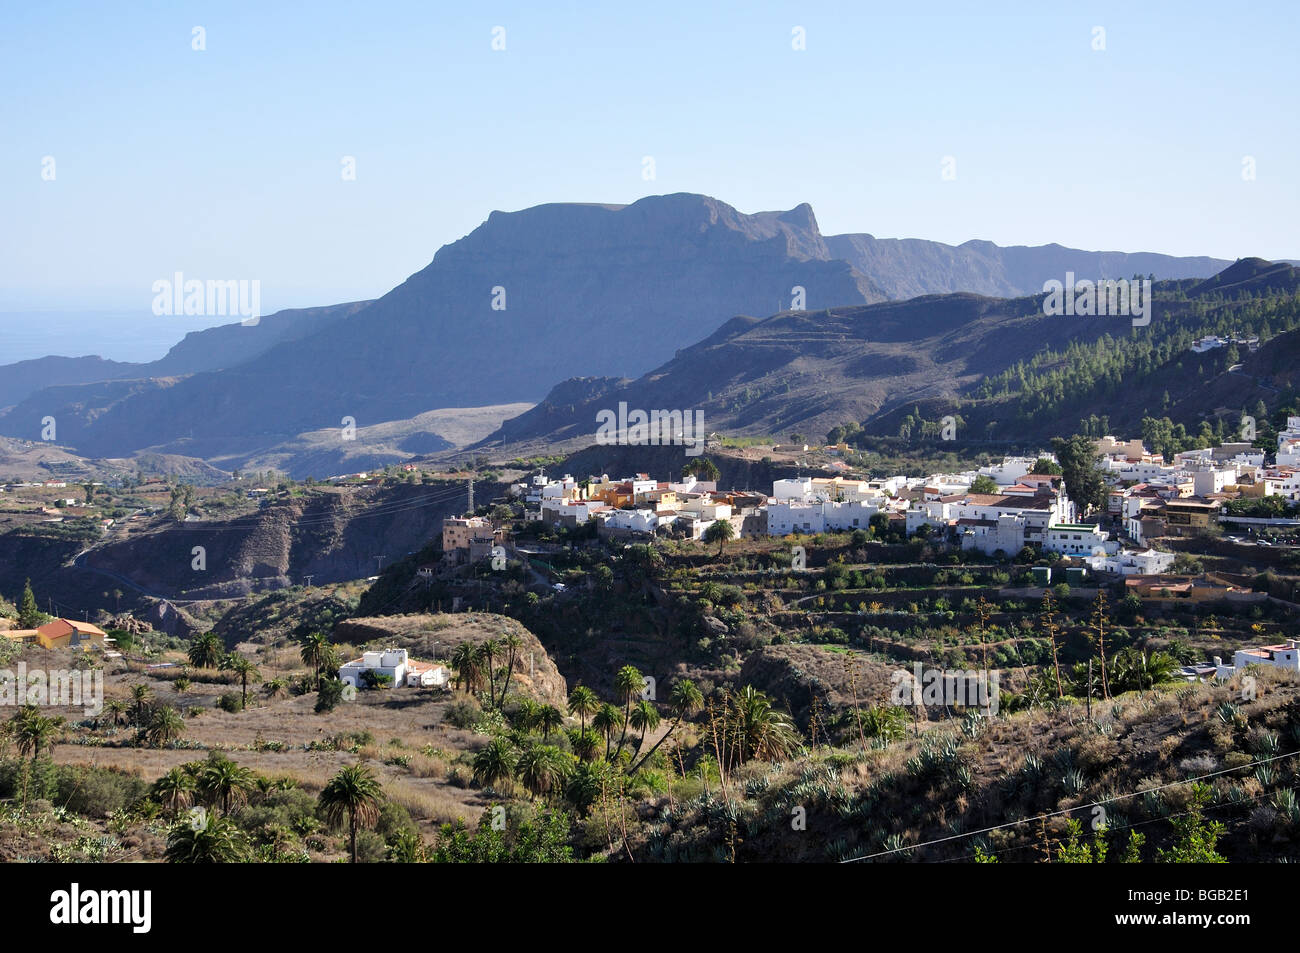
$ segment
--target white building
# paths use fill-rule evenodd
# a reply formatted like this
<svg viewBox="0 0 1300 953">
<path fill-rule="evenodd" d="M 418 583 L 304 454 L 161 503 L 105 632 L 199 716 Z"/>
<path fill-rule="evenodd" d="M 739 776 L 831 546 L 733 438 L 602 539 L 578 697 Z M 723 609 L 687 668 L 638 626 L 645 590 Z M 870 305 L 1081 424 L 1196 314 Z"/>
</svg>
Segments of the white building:
<svg viewBox="0 0 1300 953">
<path fill-rule="evenodd" d="M 1123 575 L 1156 575 L 1170 572 L 1175 561 L 1175 554 L 1148 549 L 1143 551 L 1123 550 L 1112 555 L 1101 555 L 1085 557 L 1085 561 L 1093 571 L 1116 573 Z"/>
<path fill-rule="evenodd" d="M 773 497 L 779 501 L 812 501 L 812 478 L 800 479 L 791 479 L 774 480 L 773 487 Z"/>
<path fill-rule="evenodd" d="M 653 534 L 659 523 L 659 518 L 655 511 L 648 509 L 638 509 L 634 510 L 612 510 L 602 513 L 601 529 L 612 532 Z"/>
<path fill-rule="evenodd" d="M 1250 665 L 1268 665 L 1300 673 L 1300 640 L 1289 639 L 1286 644 L 1247 649 L 1239 649 L 1234 654 L 1232 666 L 1222 665 L 1216 658 L 1218 678 L 1228 678 Z"/>
<path fill-rule="evenodd" d="M 1105 555 L 1108 534 L 1095 525 L 1087 524 L 1053 524 L 1047 528 L 1042 544 L 1042 550 L 1075 556 L 1092 556 Z"/>
<path fill-rule="evenodd" d="M 1020 515 L 1003 515 L 996 520 L 962 519 L 956 523 L 963 550 L 975 550 L 989 556 L 1013 557 L 1025 546 L 1025 519 Z"/>
<path fill-rule="evenodd" d="M 365 684 L 363 678 L 365 671 L 372 671 L 377 675 L 387 675 L 391 680 L 390 684 L 394 686 L 406 684 L 408 667 L 407 650 L 390 648 L 382 651 L 366 651 L 361 658 L 353 660 L 340 667 L 339 678 L 342 682 L 355 688 L 362 688 Z"/>
</svg>

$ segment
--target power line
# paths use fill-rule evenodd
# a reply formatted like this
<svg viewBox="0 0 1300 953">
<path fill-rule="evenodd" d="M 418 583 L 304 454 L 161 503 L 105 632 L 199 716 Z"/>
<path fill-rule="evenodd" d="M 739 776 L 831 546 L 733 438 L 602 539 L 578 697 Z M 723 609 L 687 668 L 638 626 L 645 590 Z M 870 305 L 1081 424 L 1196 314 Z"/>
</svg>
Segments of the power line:
<svg viewBox="0 0 1300 953">
<path fill-rule="evenodd" d="M 977 830 L 952 835 L 898 848 L 890 849 L 845 860 L 840 863 L 853 863 L 980 835 L 1033 822 L 1071 814 L 1076 808 L 1042 814 Z M 1168 789 L 1183 784 L 1187 784 L 1239 770 L 1244 767 L 1252 767 L 1300 755 L 1300 751 L 1253 761 L 1247 764 L 1224 769 L 1161 785 L 1141 791 L 1088 802 L 1090 806 L 1108 804 Z"/>
</svg>

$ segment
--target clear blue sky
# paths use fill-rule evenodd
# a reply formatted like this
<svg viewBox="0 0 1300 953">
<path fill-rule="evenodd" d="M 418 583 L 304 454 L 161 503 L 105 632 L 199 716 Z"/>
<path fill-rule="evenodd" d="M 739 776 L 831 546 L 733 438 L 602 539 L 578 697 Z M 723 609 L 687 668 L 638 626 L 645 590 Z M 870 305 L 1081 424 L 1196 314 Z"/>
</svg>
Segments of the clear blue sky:
<svg viewBox="0 0 1300 953">
<path fill-rule="evenodd" d="M 747 212 L 812 203 L 824 231 L 926 238 L 1190 254 L 1300 258 L 1295 6 L 1288 3 L 1087 3 L 1066 12 L 1039 12 L 1040 4 L 913 4 L 921 13 L 903 15 L 893 3 L 448 4 L 435 2 L 160 3 L 7 4 L 0 44 L 0 309 L 149 309 L 152 281 L 181 270 L 190 278 L 260 278 L 263 311 L 380 295 L 426 264 L 438 247 L 471 231 L 491 213 L 552 201 L 628 202 L 647 194 L 688 191 L 711 194 Z M 356 182 L 339 176 L 344 155 L 356 156 Z M 939 176 L 943 156 L 956 159 L 956 181 Z M 1093 26 L 1106 28 L 1106 51 L 1092 50 Z M 506 50 L 491 50 L 492 28 L 505 27 Z M 805 27 L 807 50 L 792 50 L 793 27 Z M 1242 181 L 1241 162 L 1255 157 L 1257 180 Z M 206 30 L 206 51 L 190 48 L 195 25 Z M 44 156 L 55 157 L 55 181 L 40 178 Z M 656 181 L 641 178 L 646 154 L 656 160 Z"/>
</svg>

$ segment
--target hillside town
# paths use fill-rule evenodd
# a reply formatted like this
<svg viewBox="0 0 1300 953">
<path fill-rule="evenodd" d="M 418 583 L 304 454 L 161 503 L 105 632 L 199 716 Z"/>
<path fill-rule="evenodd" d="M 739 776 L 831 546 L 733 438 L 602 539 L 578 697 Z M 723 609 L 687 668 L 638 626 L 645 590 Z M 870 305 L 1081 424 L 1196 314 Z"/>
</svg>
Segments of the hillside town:
<svg viewBox="0 0 1300 953">
<path fill-rule="evenodd" d="M 685 474 L 677 481 L 659 481 L 644 473 L 618 479 L 603 475 L 586 478 L 535 476 L 510 488 L 510 497 L 525 504 L 525 518 L 558 529 L 594 525 L 600 538 L 668 537 L 699 540 L 716 521 L 728 522 L 735 537 L 776 537 L 875 529 L 878 535 L 945 537 L 961 548 L 992 557 L 1014 558 L 1026 547 L 1077 559 L 1092 570 L 1123 575 L 1156 575 L 1171 570 L 1174 554 L 1159 550 L 1158 540 L 1210 532 L 1221 523 L 1278 528 L 1300 526 L 1300 518 L 1229 515 L 1227 503 L 1272 498 L 1290 504 L 1300 501 L 1300 417 L 1291 417 L 1279 437 L 1274 462 L 1246 441 L 1179 453 L 1170 460 L 1147 450 L 1140 439 L 1119 440 L 1109 435 L 1096 440 L 1097 466 L 1106 482 L 1105 507 L 1080 515 L 1060 473 L 1033 473 L 1036 463 L 1057 463 L 1049 452 L 1032 457 L 1006 457 L 999 463 L 957 473 L 935 473 L 922 478 L 892 476 L 881 479 L 815 476 L 777 479 L 769 491 L 719 490 L 716 483 Z M 482 558 L 501 537 L 487 520 L 450 520 L 443 540 L 447 550 L 466 549 L 471 559 Z"/>
</svg>

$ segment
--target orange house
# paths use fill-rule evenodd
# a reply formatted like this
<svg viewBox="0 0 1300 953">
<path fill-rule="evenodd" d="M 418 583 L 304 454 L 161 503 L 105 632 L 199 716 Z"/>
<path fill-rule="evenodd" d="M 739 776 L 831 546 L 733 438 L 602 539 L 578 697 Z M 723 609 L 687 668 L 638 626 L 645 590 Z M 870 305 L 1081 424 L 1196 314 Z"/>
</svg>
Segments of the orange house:
<svg viewBox="0 0 1300 953">
<path fill-rule="evenodd" d="M 80 647 L 87 648 L 93 645 L 104 648 L 106 633 L 98 627 L 88 623 L 59 618 L 39 627 L 36 631 L 38 644 L 47 649 L 70 647 Z"/>
</svg>

